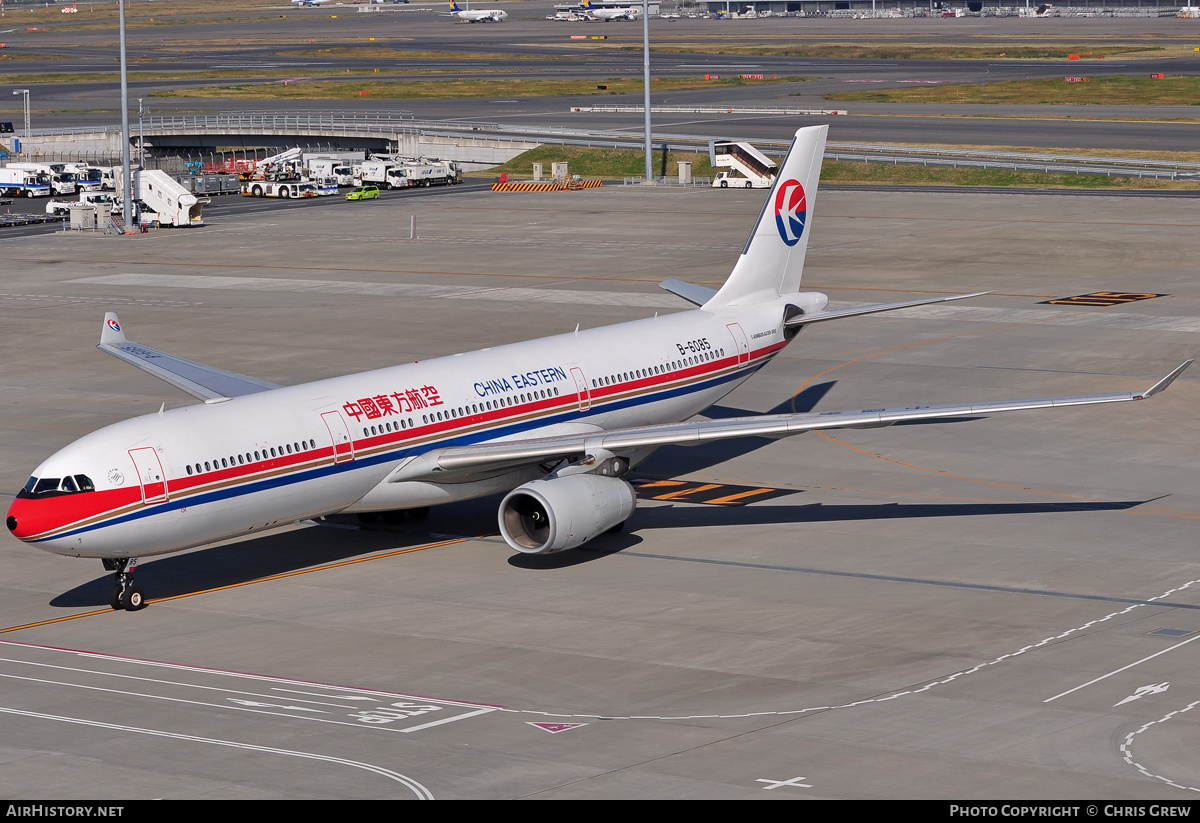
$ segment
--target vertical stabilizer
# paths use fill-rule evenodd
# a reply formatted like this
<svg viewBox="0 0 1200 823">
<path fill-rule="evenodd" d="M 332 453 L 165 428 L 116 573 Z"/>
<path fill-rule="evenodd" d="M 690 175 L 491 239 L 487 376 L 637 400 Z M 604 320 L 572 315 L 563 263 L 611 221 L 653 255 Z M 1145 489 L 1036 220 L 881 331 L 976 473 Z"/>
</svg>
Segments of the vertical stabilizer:
<svg viewBox="0 0 1200 823">
<path fill-rule="evenodd" d="M 828 127 L 823 125 L 803 128 L 797 131 L 743 252 L 727 282 L 704 308 L 750 304 L 774 300 L 780 295 L 798 293 L 807 248 Z"/>
</svg>

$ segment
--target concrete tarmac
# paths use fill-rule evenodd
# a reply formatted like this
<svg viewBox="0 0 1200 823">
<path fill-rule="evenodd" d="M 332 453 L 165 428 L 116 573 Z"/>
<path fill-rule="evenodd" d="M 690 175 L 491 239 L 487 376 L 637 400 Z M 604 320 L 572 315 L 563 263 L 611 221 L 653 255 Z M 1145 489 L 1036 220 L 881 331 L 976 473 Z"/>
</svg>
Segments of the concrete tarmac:
<svg viewBox="0 0 1200 823">
<path fill-rule="evenodd" d="M 0 537 L 0 794 L 10 798 L 737 798 L 1156 799 L 1189 802 L 1200 788 L 1197 729 L 1200 569 L 1193 528 L 1200 513 L 1198 375 L 1189 371 L 1166 394 L 1141 402 L 662 450 L 639 470 L 642 502 L 624 532 L 549 558 L 515 556 L 497 536 L 495 498 L 435 509 L 426 520 L 361 527 L 348 518 L 144 561 L 137 574 L 151 604 L 136 614 L 107 609 L 108 579 L 98 562 L 57 557 Z M 688 308 L 654 285 L 668 276 L 716 286 L 732 267 L 762 204 L 762 191 L 616 187 L 570 193 L 498 194 L 479 190 L 213 217 L 205 227 L 120 238 L 77 234 L 7 238 L 0 252 L 3 372 L 0 388 L 0 489 L 10 496 L 49 453 L 106 424 L 194 401 L 94 349 L 104 311 L 116 310 L 131 339 L 236 372 L 288 384 Z M 819 195 L 804 287 L 826 291 L 838 306 L 992 289 L 979 300 L 817 325 L 711 413 L 850 409 L 1140 390 L 1200 349 L 1200 307 L 1192 249 L 1200 205 L 1174 199 L 828 191 Z M 1126 295 L 1110 308 L 1044 302 L 1098 291 Z M 438 297 L 413 297 L 408 285 L 450 286 Z"/>
</svg>

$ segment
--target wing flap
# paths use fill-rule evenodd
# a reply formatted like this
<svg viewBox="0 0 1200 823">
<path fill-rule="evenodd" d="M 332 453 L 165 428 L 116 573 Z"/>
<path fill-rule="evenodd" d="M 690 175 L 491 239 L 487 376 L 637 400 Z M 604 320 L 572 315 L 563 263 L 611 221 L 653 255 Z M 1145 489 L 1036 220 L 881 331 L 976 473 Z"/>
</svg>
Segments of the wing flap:
<svg viewBox="0 0 1200 823">
<path fill-rule="evenodd" d="M 215 368 L 169 354 L 128 340 L 115 313 L 109 311 L 105 316 L 101 339 L 97 348 L 164 381 L 186 393 L 206 402 L 214 402 L 240 396 L 280 388 L 275 384 Z"/>
<path fill-rule="evenodd" d="M 884 427 L 900 422 L 1062 407 L 1123 402 L 1141 400 L 1165 389 L 1194 361 L 1188 360 L 1159 381 L 1147 392 L 1055 397 L 993 402 L 842 411 L 785 415 L 769 415 L 635 427 L 600 433 L 583 433 L 446 448 L 430 452 L 407 464 L 388 478 L 392 482 L 415 480 L 445 480 L 482 471 L 510 468 L 563 459 L 577 458 L 597 449 L 623 455 L 634 450 L 670 445 L 698 445 L 717 440 L 741 437 L 783 437 L 819 430 Z"/>
</svg>

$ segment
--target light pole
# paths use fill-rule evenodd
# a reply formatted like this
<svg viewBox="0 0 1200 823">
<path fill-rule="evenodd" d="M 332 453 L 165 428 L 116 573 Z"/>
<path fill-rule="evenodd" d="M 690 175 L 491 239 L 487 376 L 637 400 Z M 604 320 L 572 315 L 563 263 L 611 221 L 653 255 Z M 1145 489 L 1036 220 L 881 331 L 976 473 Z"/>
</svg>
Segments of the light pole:
<svg viewBox="0 0 1200 823">
<path fill-rule="evenodd" d="M 13 91 L 13 95 L 23 95 L 24 129 L 24 139 L 27 144 L 29 140 L 31 127 L 30 124 L 30 112 L 29 89 L 18 89 Z M 27 149 L 23 148 L 21 154 L 26 153 Z"/>
<path fill-rule="evenodd" d="M 648 185 L 653 182 L 651 123 L 650 66 L 648 15 L 648 0 L 643 0 L 642 5 L 643 27 L 643 47 L 644 57 L 643 61 L 644 75 L 644 112 L 645 134 L 645 180 Z"/>
<path fill-rule="evenodd" d="M 140 97 L 138 101 L 139 107 L 139 169 L 144 169 L 144 141 L 143 118 L 143 101 Z"/>
<path fill-rule="evenodd" d="M 129 127 L 127 73 L 125 30 L 125 0 L 119 0 L 119 29 L 121 84 L 122 148 L 122 215 L 125 233 L 130 234 L 129 223 L 131 218 L 132 196 L 133 189 L 130 170 Z"/>
</svg>

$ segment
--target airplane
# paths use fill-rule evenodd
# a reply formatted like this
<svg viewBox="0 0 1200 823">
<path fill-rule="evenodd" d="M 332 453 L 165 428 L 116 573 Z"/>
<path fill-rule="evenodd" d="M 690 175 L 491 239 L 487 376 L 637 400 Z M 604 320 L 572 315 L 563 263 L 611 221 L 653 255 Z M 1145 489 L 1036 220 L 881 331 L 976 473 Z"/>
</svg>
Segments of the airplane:
<svg viewBox="0 0 1200 823">
<path fill-rule="evenodd" d="M 593 18 L 605 22 L 622 20 L 635 21 L 641 18 L 641 9 L 634 7 L 610 8 L 602 8 L 594 6 L 591 0 L 585 0 L 581 7 L 584 13 Z"/>
<path fill-rule="evenodd" d="M 508 18 L 507 12 L 498 9 L 484 10 L 459 9 L 456 0 L 450 0 L 451 11 L 445 14 L 471 23 L 480 22 L 501 22 Z"/>
<path fill-rule="evenodd" d="M 291 0 L 291 4 L 299 6 L 320 6 L 332 4 L 336 1 L 334 0 Z"/>
<path fill-rule="evenodd" d="M 432 505 L 504 493 L 497 519 L 502 538 L 517 553 L 546 554 L 572 549 L 623 526 L 636 509 L 636 495 L 624 476 L 663 445 L 699 445 L 724 438 L 789 436 L 817 430 L 883 427 L 893 423 L 1056 407 L 1141 400 L 1164 391 L 1192 361 L 1188 360 L 1143 392 L 896 408 L 692 419 L 766 366 L 809 324 L 985 295 L 986 291 L 832 310 L 824 293 L 799 291 L 828 125 L 799 129 L 735 268 L 719 290 L 669 279 L 660 286 L 697 307 L 692 310 L 418 362 L 285 387 L 180 358 L 129 340 L 115 312 L 105 314 L 99 348 L 203 401 L 118 422 L 82 437 L 41 462 L 11 504 L 5 524 L 14 537 L 53 554 L 101 559 L 114 580 L 109 602 L 113 609 L 138 610 L 147 601 L 132 579 L 139 558 L 196 547 L 337 514 L 421 518 Z"/>
</svg>

